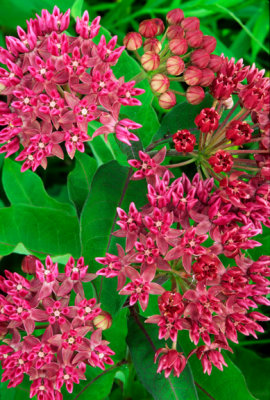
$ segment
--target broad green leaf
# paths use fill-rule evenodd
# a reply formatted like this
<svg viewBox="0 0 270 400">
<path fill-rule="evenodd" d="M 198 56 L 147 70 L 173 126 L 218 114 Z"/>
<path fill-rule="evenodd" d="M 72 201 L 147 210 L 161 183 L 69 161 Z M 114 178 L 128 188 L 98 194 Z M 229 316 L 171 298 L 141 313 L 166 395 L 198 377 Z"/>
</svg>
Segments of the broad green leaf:
<svg viewBox="0 0 270 400">
<path fill-rule="evenodd" d="M 63 386 L 62 390 L 63 398 L 66 400 L 73 400 L 80 392 L 80 391 L 84 389 L 86 385 L 92 382 L 83 393 L 79 396 L 79 400 L 87 400 L 91 399 L 98 400 L 104 400 L 111 391 L 112 385 L 113 385 L 114 377 L 117 371 L 116 368 L 105 373 L 106 374 L 102 374 L 103 372 L 101 369 L 92 367 L 87 365 L 87 367 L 85 375 L 87 380 L 85 381 L 81 380 L 79 384 L 74 384 L 72 394 L 69 394 Z"/>
<path fill-rule="evenodd" d="M 127 342 L 130 350 L 133 363 L 139 378 L 143 385 L 153 397 L 156 400 L 194 400 L 198 399 L 197 393 L 189 366 L 187 366 L 178 379 L 171 375 L 167 380 L 164 376 L 164 373 L 160 374 L 156 373 L 157 367 L 154 363 L 154 358 L 155 350 L 165 346 L 165 342 L 158 339 L 158 327 L 151 324 L 144 324 L 144 319 L 138 316 L 139 326 L 133 317 L 130 317 L 128 321 L 128 331 Z"/>
<path fill-rule="evenodd" d="M 116 354 L 113 358 L 115 362 L 120 361 L 125 358 L 126 354 L 126 347 L 127 325 L 127 308 L 122 308 L 113 318 L 112 322 L 112 326 L 108 329 L 103 331 L 104 338 L 110 342 L 110 346 Z M 102 303 L 102 307 L 104 310 L 104 306 Z"/>
<path fill-rule="evenodd" d="M 132 172 L 129 168 L 120 166 L 117 162 L 113 161 L 99 167 L 94 177 L 89 196 L 84 206 L 81 216 L 81 231 L 82 255 L 86 258 L 86 262 L 93 265 L 95 257 L 104 257 L 106 252 L 115 253 L 116 249 L 115 243 L 124 242 L 112 235 L 117 228 L 116 222 L 118 218 L 116 208 L 120 207 L 128 211 L 129 204 L 132 200 L 139 207 L 145 204 L 145 183 L 141 181 L 129 181 Z M 94 280 L 96 286 L 102 285 L 98 290 L 102 290 L 101 301 L 105 310 L 113 314 L 117 312 L 125 300 L 124 296 L 120 296 L 116 291 L 117 279 L 105 279 Z M 96 262 L 93 271 L 101 268 Z"/>
<path fill-rule="evenodd" d="M 203 369 L 200 360 L 199 361 L 195 354 L 190 357 L 189 362 L 195 382 L 197 383 L 212 396 L 215 400 L 226 400 L 230 399 L 237 400 L 255 400 L 247 388 L 244 376 L 234 363 L 230 359 L 226 352 L 227 351 L 222 351 L 226 364 L 227 362 L 228 367 L 224 367 L 223 371 L 218 370 L 214 365 L 210 376 L 203 373 Z M 185 353 L 188 354 L 194 347 L 190 340 L 187 331 L 180 331 L 178 335 L 178 340 Z M 208 397 L 198 388 L 198 394 L 204 400 Z"/>
<path fill-rule="evenodd" d="M 97 171 L 93 179 L 91 191 L 83 209 L 81 217 L 81 229 L 82 253 L 88 262 L 93 262 L 95 257 L 104 255 L 107 247 L 116 212 L 116 208 L 118 205 L 121 198 L 123 189 L 125 185 L 125 181 L 128 175 L 128 168 L 122 167 L 114 161 L 101 166 Z"/>
<path fill-rule="evenodd" d="M 36 254 L 40 257 L 44 257 L 48 254 L 53 255 L 62 255 L 70 253 L 76 258 L 80 257 L 79 226 L 77 216 L 72 216 L 61 210 L 54 210 L 50 208 L 25 205 L 14 205 L 11 207 L 0 209 L 0 255 L 7 255 L 14 251 L 15 247 L 20 243 L 24 245 L 26 249 L 32 253 Z"/>
<path fill-rule="evenodd" d="M 213 99 L 210 95 L 206 95 L 204 101 L 200 104 L 195 106 L 190 104 L 186 102 L 183 102 L 177 105 L 168 113 L 163 117 L 160 128 L 156 136 L 155 135 L 155 140 L 161 138 L 165 134 L 169 132 L 171 134 L 175 132 L 180 129 L 187 129 L 195 127 L 194 120 L 196 116 L 200 112 L 202 108 L 211 107 L 212 103 L 213 103 Z"/>
<path fill-rule="evenodd" d="M 249 389 L 255 397 L 261 400 L 269 400 L 270 386 L 269 374 L 270 368 L 270 358 L 263 358 L 258 356 L 255 352 L 238 345 L 233 345 L 234 354 L 229 355 L 231 359 L 244 374 L 247 385 Z"/>
<path fill-rule="evenodd" d="M 30 385 L 28 377 L 25 377 L 22 383 L 18 386 L 14 388 L 7 388 L 7 386 L 9 381 L 5 382 L 0 382 L 0 400 L 24 400 L 29 397 Z M 1 376 L 2 374 L 2 368 L 0 368 Z"/>
<path fill-rule="evenodd" d="M 57 201 L 48 195 L 44 188 L 41 178 L 34 172 L 28 170 L 23 173 L 21 172 L 19 163 L 15 162 L 10 159 L 5 159 L 3 170 L 3 185 L 7 196 L 12 205 L 21 204 L 30 205 L 37 208 L 44 208 L 64 212 L 71 215 L 75 215 L 75 208 L 70 204 Z"/>
<path fill-rule="evenodd" d="M 269 6 L 266 1 L 265 4 L 257 15 L 257 19 L 253 29 L 253 32 L 254 36 L 258 38 L 261 43 L 262 43 L 266 40 L 265 39 L 269 33 Z M 252 58 L 255 59 L 259 51 L 262 50 L 260 44 L 255 41 L 252 41 Z M 268 49 L 268 53 L 269 55 L 269 51 Z"/>
<path fill-rule="evenodd" d="M 80 213 L 88 195 L 90 191 L 92 179 L 97 168 L 97 163 L 95 159 L 83 153 L 78 153 L 76 156 L 76 162 L 75 167 L 68 176 L 67 184 L 68 188 L 69 197 L 76 207 L 79 213 Z"/>
</svg>

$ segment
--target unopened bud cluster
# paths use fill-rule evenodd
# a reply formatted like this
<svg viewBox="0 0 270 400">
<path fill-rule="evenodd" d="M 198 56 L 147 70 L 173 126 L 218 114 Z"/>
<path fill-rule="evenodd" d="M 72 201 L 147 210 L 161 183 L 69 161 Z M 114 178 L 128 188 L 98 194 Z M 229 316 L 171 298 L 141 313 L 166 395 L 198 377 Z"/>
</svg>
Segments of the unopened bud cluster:
<svg viewBox="0 0 270 400">
<path fill-rule="evenodd" d="M 176 103 L 175 91 L 170 89 L 171 81 L 177 81 L 185 83 L 188 86 L 185 92 L 181 93 L 187 100 L 190 104 L 199 104 L 204 98 L 205 94 L 203 88 L 210 86 L 215 77 L 215 73 L 220 70 L 221 62 L 220 57 L 212 54 L 216 46 L 216 39 L 211 36 L 204 35 L 200 29 L 200 20 L 196 17 L 191 17 L 185 18 L 182 9 L 174 9 L 168 13 L 166 18 L 168 25 L 166 29 L 162 20 L 157 18 L 142 21 L 139 26 L 139 32 L 131 32 L 126 35 L 124 39 L 124 44 L 128 50 L 137 52 L 138 49 L 143 49 L 143 53 L 140 58 L 142 66 L 145 71 L 150 72 L 149 77 L 150 83 L 152 90 L 159 98 L 159 104 L 162 108 L 167 109 L 172 108 Z"/>
</svg>

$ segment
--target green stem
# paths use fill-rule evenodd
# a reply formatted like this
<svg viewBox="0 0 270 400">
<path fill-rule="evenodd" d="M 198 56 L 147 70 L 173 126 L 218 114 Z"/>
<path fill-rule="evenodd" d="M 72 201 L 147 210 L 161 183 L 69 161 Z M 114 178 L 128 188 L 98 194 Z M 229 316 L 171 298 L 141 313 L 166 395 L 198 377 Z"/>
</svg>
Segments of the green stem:
<svg viewBox="0 0 270 400">
<path fill-rule="evenodd" d="M 167 168 L 175 168 L 179 167 L 193 163 L 196 159 L 197 158 L 193 158 L 191 159 L 181 163 L 169 165 L 164 166 Z"/>
</svg>

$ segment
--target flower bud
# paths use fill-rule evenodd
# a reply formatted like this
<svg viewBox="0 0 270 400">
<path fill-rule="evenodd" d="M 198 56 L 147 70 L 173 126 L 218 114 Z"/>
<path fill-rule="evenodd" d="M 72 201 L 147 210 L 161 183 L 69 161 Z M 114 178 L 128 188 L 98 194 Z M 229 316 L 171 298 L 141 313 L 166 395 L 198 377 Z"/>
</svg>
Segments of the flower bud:
<svg viewBox="0 0 270 400">
<path fill-rule="evenodd" d="M 185 65 L 184 61 L 179 57 L 177 56 L 171 56 L 173 57 L 169 57 L 166 62 L 166 66 L 168 74 L 173 75 L 179 75 L 184 71 Z"/>
<path fill-rule="evenodd" d="M 146 39 L 143 45 L 144 52 L 150 52 L 159 53 L 161 51 L 162 45 L 160 41 L 156 38 L 150 38 Z"/>
<path fill-rule="evenodd" d="M 185 35 L 185 37 L 187 41 L 189 46 L 195 48 L 201 47 L 199 46 L 201 45 L 203 38 L 203 34 L 200 30 L 196 30 L 194 31 L 187 31 Z"/>
<path fill-rule="evenodd" d="M 155 24 L 153 19 L 146 19 L 148 20 L 143 20 L 139 25 L 139 32 L 143 37 L 148 38 L 154 37 L 157 35 L 158 29 L 157 25 Z"/>
<path fill-rule="evenodd" d="M 202 71 L 198 68 L 194 66 L 191 66 L 187 68 L 184 73 L 184 79 L 187 84 L 191 86 L 193 86 L 198 85 L 202 76 Z"/>
<path fill-rule="evenodd" d="M 171 91 L 168 91 L 164 93 L 159 97 L 159 104 L 161 108 L 165 109 L 169 109 L 175 106 L 176 102 L 176 98 L 175 94 Z"/>
<path fill-rule="evenodd" d="M 189 103 L 195 105 L 200 104 L 203 100 L 205 96 L 204 90 L 199 86 L 192 86 L 188 88 L 186 92 L 186 98 Z"/>
<path fill-rule="evenodd" d="M 170 85 L 170 83 L 169 79 L 166 75 L 162 74 L 157 74 L 156 76 L 155 74 L 150 83 L 150 84 L 153 91 L 159 93 L 163 93 L 167 91 Z"/>
<path fill-rule="evenodd" d="M 101 313 L 93 319 L 93 323 L 96 328 L 99 329 L 105 330 L 110 328 L 112 324 L 112 319 L 111 315 L 107 312 L 103 311 L 101 311 Z"/>
<path fill-rule="evenodd" d="M 140 34 L 136 32 L 130 32 L 125 36 L 123 41 L 124 45 L 128 50 L 133 51 L 139 49 L 142 45 L 142 38 Z"/>
<path fill-rule="evenodd" d="M 213 71 L 212 70 L 208 68 L 204 68 L 203 70 L 202 68 L 202 76 L 200 82 L 200 86 L 204 87 L 208 87 L 213 81 L 215 79 L 215 75 Z"/>
<path fill-rule="evenodd" d="M 206 36 L 208 35 L 204 36 L 202 41 L 201 48 L 205 50 L 206 52 L 210 54 L 211 53 L 215 50 L 217 42 L 215 38 L 211 36 Z"/>
<path fill-rule="evenodd" d="M 174 10 L 169 11 L 166 17 L 166 19 L 169 25 L 177 25 L 181 23 L 181 22 L 184 18 L 184 14 L 182 10 L 178 8 L 176 9 L 172 9 Z"/>
<path fill-rule="evenodd" d="M 185 18 L 181 23 L 181 25 L 185 31 L 195 31 L 199 30 L 200 24 L 200 22 L 198 18 L 196 17 L 187 17 L 189 18 Z"/>
<path fill-rule="evenodd" d="M 188 44 L 186 40 L 187 39 L 181 38 L 183 39 L 172 39 L 169 43 L 169 47 L 173 54 L 178 55 L 183 55 L 187 52 L 188 48 Z"/>
<path fill-rule="evenodd" d="M 214 72 L 218 72 L 222 64 L 222 60 L 220 56 L 212 54 L 210 54 L 210 60 L 208 64 L 208 68 L 209 68 Z"/>
<path fill-rule="evenodd" d="M 206 51 L 202 49 L 199 49 L 192 52 L 190 59 L 193 65 L 195 65 L 200 68 L 206 68 L 210 60 L 210 56 L 209 55 Z"/>
<path fill-rule="evenodd" d="M 152 71 L 157 69 L 160 63 L 160 59 L 159 55 L 153 52 L 147 51 L 149 52 L 144 53 L 141 58 L 141 63 L 143 67 L 146 71 Z"/>
<path fill-rule="evenodd" d="M 156 25 L 158 30 L 157 31 L 157 35 L 161 35 L 164 32 L 165 28 L 164 24 L 162 20 L 158 18 L 156 18 L 153 20 Z"/>
<path fill-rule="evenodd" d="M 184 37 L 184 32 L 183 28 L 179 25 L 172 25 L 168 27 L 167 32 L 167 36 L 169 40 L 170 40 L 174 39 L 179 38 L 179 39 Z"/>
<path fill-rule="evenodd" d="M 143 37 L 148 38 L 154 37 L 163 33 L 165 28 L 162 20 L 158 18 L 154 18 L 156 19 L 150 19 L 142 21 L 139 26 L 139 32 Z"/>
<path fill-rule="evenodd" d="M 37 257 L 30 255 L 23 257 L 21 268 L 23 272 L 29 274 L 34 275 L 36 270 L 36 261 L 40 260 Z"/>
</svg>

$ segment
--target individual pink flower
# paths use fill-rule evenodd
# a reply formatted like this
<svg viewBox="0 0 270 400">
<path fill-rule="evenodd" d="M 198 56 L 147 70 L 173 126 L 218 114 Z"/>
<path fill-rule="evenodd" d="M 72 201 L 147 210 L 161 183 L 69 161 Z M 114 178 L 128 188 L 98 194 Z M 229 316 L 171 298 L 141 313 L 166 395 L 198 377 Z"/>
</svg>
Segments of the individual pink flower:
<svg viewBox="0 0 270 400">
<path fill-rule="evenodd" d="M 168 378 L 172 371 L 174 375 L 175 376 L 179 377 L 181 373 L 184 369 L 186 365 L 186 359 L 184 355 L 176 350 L 172 349 L 164 348 L 160 348 L 155 354 L 155 364 L 160 354 L 165 353 L 159 358 L 157 373 L 162 373 L 160 372 L 164 371 L 165 378 Z"/>
<path fill-rule="evenodd" d="M 125 295 L 130 295 L 129 304 L 132 306 L 138 301 L 143 311 L 145 311 L 147 307 L 149 298 L 149 294 L 162 294 L 164 290 L 159 284 L 151 282 L 155 275 L 155 268 L 152 266 L 148 268 L 140 275 L 134 268 L 128 267 L 126 274 L 130 278 L 132 282 L 128 284 L 122 289 L 121 288 L 120 294 Z"/>
</svg>

